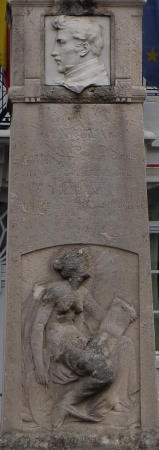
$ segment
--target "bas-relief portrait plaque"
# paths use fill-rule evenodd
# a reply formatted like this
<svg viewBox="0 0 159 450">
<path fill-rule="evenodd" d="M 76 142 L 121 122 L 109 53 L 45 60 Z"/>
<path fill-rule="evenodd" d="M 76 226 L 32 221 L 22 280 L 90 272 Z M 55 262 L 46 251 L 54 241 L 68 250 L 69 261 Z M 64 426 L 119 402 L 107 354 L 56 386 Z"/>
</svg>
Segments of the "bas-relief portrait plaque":
<svg viewBox="0 0 159 450">
<path fill-rule="evenodd" d="M 96 86 L 101 85 L 110 85 L 110 17 L 84 17 L 64 16 L 49 16 L 45 18 L 45 81 L 46 85 L 61 85 L 79 94 L 85 88 L 92 85 Z"/>
<path fill-rule="evenodd" d="M 75 245 L 50 248 L 23 255 L 22 260 L 23 282 L 22 324 L 23 386 L 23 406 L 22 417 L 24 430 L 34 430 L 38 429 L 47 430 L 68 430 L 73 421 L 78 430 L 81 425 L 90 430 L 104 426 L 127 427 L 139 423 L 139 352 L 138 345 L 139 341 L 138 280 L 138 259 L 136 255 L 118 249 L 96 246 Z"/>
</svg>

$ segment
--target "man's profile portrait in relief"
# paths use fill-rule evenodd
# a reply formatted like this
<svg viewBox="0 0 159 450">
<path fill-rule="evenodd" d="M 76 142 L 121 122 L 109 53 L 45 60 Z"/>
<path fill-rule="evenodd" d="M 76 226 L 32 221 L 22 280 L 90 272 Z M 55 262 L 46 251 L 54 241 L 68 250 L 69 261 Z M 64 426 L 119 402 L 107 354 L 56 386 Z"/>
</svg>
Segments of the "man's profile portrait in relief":
<svg viewBox="0 0 159 450">
<path fill-rule="evenodd" d="M 52 26 L 56 33 L 55 43 L 53 48 L 52 55 L 57 65 L 57 69 L 60 74 L 63 74 L 63 79 L 60 84 L 75 92 L 80 93 L 85 88 L 91 85 L 109 85 L 108 75 L 104 64 L 100 62 L 99 58 L 104 47 L 103 27 L 99 23 L 95 23 L 91 18 L 79 18 L 74 17 L 58 16 L 52 21 Z"/>
</svg>

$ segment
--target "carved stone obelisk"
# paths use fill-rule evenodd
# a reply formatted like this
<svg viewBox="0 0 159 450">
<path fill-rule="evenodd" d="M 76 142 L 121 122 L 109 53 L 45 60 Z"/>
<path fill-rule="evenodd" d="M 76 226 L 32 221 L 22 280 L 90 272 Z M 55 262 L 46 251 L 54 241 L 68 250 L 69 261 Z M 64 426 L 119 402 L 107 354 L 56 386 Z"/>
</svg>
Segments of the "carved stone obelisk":
<svg viewBox="0 0 159 450">
<path fill-rule="evenodd" d="M 153 320 L 143 134 L 143 109 L 144 93 L 141 70 L 141 25 L 143 0 L 11 0 L 12 22 L 12 86 L 9 93 L 12 107 L 8 250 L 4 390 L 3 395 L 3 431 L 8 433 L 6 446 L 18 446 L 27 448 L 70 449 L 113 449 L 138 448 L 146 432 L 152 449 L 151 431 L 157 429 L 157 401 L 155 379 Z"/>
</svg>

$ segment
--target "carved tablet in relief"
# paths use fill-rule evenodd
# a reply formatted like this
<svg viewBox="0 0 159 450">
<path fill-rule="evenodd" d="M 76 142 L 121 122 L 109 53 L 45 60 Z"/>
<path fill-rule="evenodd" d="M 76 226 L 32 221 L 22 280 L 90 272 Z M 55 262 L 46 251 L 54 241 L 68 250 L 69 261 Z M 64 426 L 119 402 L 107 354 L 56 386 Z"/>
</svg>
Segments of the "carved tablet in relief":
<svg viewBox="0 0 159 450">
<path fill-rule="evenodd" d="M 79 94 L 85 88 L 92 85 L 110 85 L 110 19 L 107 17 L 84 17 L 62 16 L 48 17 L 45 20 L 45 82 L 49 85 L 61 85 Z"/>
<path fill-rule="evenodd" d="M 24 303 L 22 336 L 23 348 L 23 390 L 24 396 L 23 421 L 32 427 L 37 426 L 50 429 L 63 427 L 74 420 L 88 424 L 106 423 L 107 416 L 111 415 L 111 423 L 118 418 L 121 426 L 129 418 L 137 404 L 138 380 L 136 362 L 135 346 L 132 337 L 126 333 L 132 324 L 136 322 L 137 317 L 135 309 L 127 300 L 116 295 L 107 302 L 107 307 L 104 311 L 99 301 L 94 296 L 90 286 L 91 270 L 93 261 L 89 247 L 71 246 L 70 248 L 62 249 L 52 256 L 49 263 L 51 278 L 34 283 L 32 287 L 32 293 Z M 99 295 L 110 296 L 106 285 Z"/>
</svg>

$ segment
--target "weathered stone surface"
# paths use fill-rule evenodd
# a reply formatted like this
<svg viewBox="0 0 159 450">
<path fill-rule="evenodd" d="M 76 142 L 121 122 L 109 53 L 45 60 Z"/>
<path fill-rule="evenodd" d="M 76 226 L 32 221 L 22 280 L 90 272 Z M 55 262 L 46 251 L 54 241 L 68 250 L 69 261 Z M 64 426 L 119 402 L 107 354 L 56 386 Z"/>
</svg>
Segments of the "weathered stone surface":
<svg viewBox="0 0 159 450">
<path fill-rule="evenodd" d="M 4 415 L 5 427 L 20 429 L 22 425 L 22 400 L 19 389 L 21 382 L 21 314 L 22 303 L 27 299 L 35 284 L 45 282 L 49 279 L 48 264 L 53 253 L 56 259 L 58 252 L 64 250 L 63 246 L 69 245 L 89 247 L 93 256 L 92 267 L 94 274 L 87 283 L 91 293 L 106 312 L 114 297 L 121 297 L 135 308 L 138 318 L 134 323 L 133 340 L 136 346 L 136 364 L 138 368 L 140 389 L 141 421 L 144 428 L 153 427 L 156 422 L 155 409 L 156 395 L 155 386 L 151 379 L 154 370 L 152 310 L 150 284 L 150 269 L 148 255 L 149 250 L 143 141 L 142 126 L 142 107 L 138 105 L 32 105 L 28 104 L 23 106 L 16 104 L 13 109 L 12 136 L 12 161 L 10 201 L 10 214 L 12 218 L 9 231 L 9 242 L 8 267 L 10 271 L 8 282 L 8 304 L 6 354 L 6 374 Z M 37 404 L 41 387 L 34 384 L 33 392 L 36 392 Z M 21 280 L 21 272 L 25 285 L 25 291 Z M 97 287 L 101 277 L 101 286 Z M 17 326 L 10 326 L 10 321 Z"/>
<path fill-rule="evenodd" d="M 54 65 L 48 66 L 48 57 L 49 47 L 45 56 L 45 33 L 47 42 L 48 35 L 47 30 L 48 23 L 56 16 L 64 15 L 67 16 L 71 15 L 76 17 L 80 20 L 93 20 L 94 23 L 102 21 L 104 28 L 104 33 L 107 40 L 104 44 L 104 54 L 102 54 L 102 60 L 106 66 L 108 74 L 108 79 L 107 84 L 110 78 L 111 88 L 115 87 L 115 89 L 126 84 L 129 91 L 129 95 L 125 85 L 123 97 L 135 98 L 135 89 L 131 90 L 132 86 L 138 88 L 142 83 L 142 72 L 141 68 L 142 52 L 140 35 L 141 29 L 142 13 L 141 6 L 144 1 L 124 0 L 122 4 L 121 1 L 117 0 L 102 2 L 98 0 L 95 2 L 67 1 L 36 2 L 25 2 L 12 0 L 12 7 L 14 31 L 13 31 L 15 58 L 16 56 L 18 70 L 14 67 L 12 79 L 12 84 L 18 95 L 18 87 L 24 85 L 25 89 L 24 96 L 28 99 L 30 96 L 30 84 L 36 83 L 37 87 L 39 82 L 39 92 L 31 95 L 33 97 L 40 97 L 49 93 L 50 97 L 52 93 L 46 84 L 46 70 L 47 70 L 47 81 L 57 76 L 57 70 L 54 75 L 48 73 L 49 70 L 55 70 Z M 115 92 L 112 88 L 110 91 L 112 97 Z M 109 36 L 109 22 L 111 31 Z M 58 90 L 55 90 L 58 99 Z M 108 88 L 104 92 L 109 92 Z M 126 7 L 122 8 L 125 3 Z"/>
<path fill-rule="evenodd" d="M 155 378 L 153 321 L 144 151 L 143 140 L 143 90 L 141 86 L 141 48 L 139 44 L 141 36 L 141 1 L 83 2 L 32 2 L 22 3 L 12 0 L 13 21 L 17 28 L 20 17 L 19 35 L 14 34 L 14 52 L 20 55 L 21 65 L 18 72 L 13 71 L 13 86 L 10 92 L 13 109 L 11 137 L 11 159 L 9 205 L 7 303 L 6 312 L 5 379 L 3 400 L 3 431 L 10 433 L 2 438 L 1 445 L 7 448 L 90 449 L 125 449 L 157 448 L 157 431 L 153 432 L 158 426 Z M 57 73 L 49 74 L 51 82 L 50 87 L 45 85 L 49 70 L 45 56 L 45 24 L 54 22 L 59 28 L 74 23 L 75 16 L 84 28 L 84 37 L 56 37 L 58 45 L 67 45 L 68 64 L 79 70 L 79 59 L 75 57 L 75 48 L 81 59 L 90 54 L 90 32 L 86 37 L 86 24 L 93 23 L 96 30 L 108 22 L 110 26 L 110 54 L 104 44 L 104 57 L 110 71 L 110 87 L 97 80 L 97 86 L 89 86 L 89 77 L 85 81 L 83 92 L 66 89 L 67 70 L 61 71 L 65 87 L 55 85 Z M 60 71 L 64 64 L 64 53 L 54 54 Z M 74 87 L 79 84 L 75 79 Z"/>
<path fill-rule="evenodd" d="M 31 436 L 20 433 L 6 433 L 0 436 L 0 448 L 8 450 L 38 450 L 81 450 L 85 449 L 92 450 L 159 450 L 159 434 L 156 430 L 148 433 L 142 433 L 142 431 L 138 429 L 138 431 L 133 431 L 129 434 L 125 432 L 118 435 L 110 436 L 108 433 L 107 437 L 97 436 L 92 433 L 89 437 L 82 434 L 82 436 L 77 435 L 73 432 L 65 433 L 64 435 L 60 434 L 53 435 L 49 434 L 45 435 L 37 435 Z"/>
<path fill-rule="evenodd" d="M 103 431 L 106 426 L 118 428 L 140 423 L 139 402 L 139 382 L 138 363 L 139 355 L 138 344 L 137 295 L 138 273 L 138 261 L 136 255 L 130 255 L 117 250 L 113 250 L 95 246 L 64 246 L 62 249 L 58 248 L 23 256 L 24 292 L 22 343 L 24 367 L 23 372 L 23 430 L 36 430 L 39 426 L 41 430 L 61 429 L 64 424 L 67 430 L 73 418 L 78 422 L 75 426 L 80 433 L 81 423 L 84 431 L 92 429 L 98 433 L 98 424 Z M 127 280 L 131 286 L 131 296 L 127 291 L 127 286 L 124 280 L 124 274 L 127 267 Z M 31 293 L 28 283 L 28 271 L 34 272 L 34 278 L 30 281 L 32 288 Z M 117 285 L 111 271 L 117 273 Z M 43 281 L 36 282 L 41 271 Z M 115 288 L 118 296 L 113 295 Z M 48 278 L 44 278 L 44 274 L 48 274 Z M 130 325 L 137 321 L 136 326 Z M 134 274 L 132 282 L 132 270 Z"/>
</svg>

